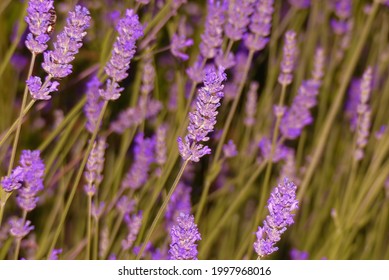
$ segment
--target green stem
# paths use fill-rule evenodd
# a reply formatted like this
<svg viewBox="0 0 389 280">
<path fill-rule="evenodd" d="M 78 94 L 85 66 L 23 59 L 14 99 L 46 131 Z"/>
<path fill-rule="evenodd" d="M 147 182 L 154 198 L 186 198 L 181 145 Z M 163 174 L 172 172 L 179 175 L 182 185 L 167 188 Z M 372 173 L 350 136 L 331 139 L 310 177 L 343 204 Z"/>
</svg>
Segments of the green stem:
<svg viewBox="0 0 389 280">
<path fill-rule="evenodd" d="M 233 103 L 223 127 L 222 131 L 222 135 L 218 143 L 213 162 L 217 162 L 217 161 L 220 157 L 222 149 L 222 147 L 224 143 L 231 124 L 233 117 L 235 113 L 245 84 L 248 74 L 249 69 L 254 55 L 254 51 L 250 49 L 242 77 L 242 79 L 239 85 L 239 87 L 237 91 L 237 94 L 233 102 Z M 200 207 L 202 207 L 201 204 Z"/>
<path fill-rule="evenodd" d="M 183 164 L 168 194 L 158 212 L 152 223 L 152 224 L 149 229 L 145 239 L 137 256 L 136 259 L 139 260 L 143 254 L 144 251 L 154 231 L 156 226 L 165 210 L 169 201 L 177 186 L 186 167 L 189 161 L 189 159 L 187 159 Z"/>
<path fill-rule="evenodd" d="M 89 260 L 90 258 L 91 239 L 91 212 L 92 200 L 92 196 L 90 195 L 88 195 L 88 205 L 87 222 L 87 239 L 86 256 L 86 260 Z"/>
<path fill-rule="evenodd" d="M 312 158 L 302 182 L 297 195 L 297 199 L 301 200 L 309 183 L 318 164 L 324 149 L 326 143 L 333 123 L 337 114 L 342 103 L 342 100 L 350 80 L 357 63 L 363 47 L 365 43 L 370 29 L 371 29 L 372 23 L 375 17 L 378 10 L 379 3 L 376 0 L 373 4 L 371 11 L 369 15 L 366 23 L 359 38 L 356 43 L 356 47 L 350 51 L 351 57 L 346 65 L 347 65 L 346 69 L 343 71 L 344 75 L 341 80 L 341 83 L 336 94 L 335 100 L 333 102 L 328 115 L 323 125 L 321 132 L 318 137 L 318 142 L 315 146 L 315 149 L 313 153 Z"/>
<path fill-rule="evenodd" d="M 14 260 L 18 260 L 18 259 L 20 248 L 22 238 L 17 238 L 16 243 L 15 253 L 14 256 Z M 23 214 L 22 221 L 23 219 L 22 225 L 24 226 L 26 220 L 27 212 L 25 209 L 23 212 Z"/>
<path fill-rule="evenodd" d="M 60 234 L 64 225 L 65 220 L 76 192 L 78 186 L 80 181 L 83 174 L 84 168 L 90 153 L 93 147 L 93 144 L 97 136 L 98 131 L 108 104 L 108 101 L 105 101 L 97 122 L 96 127 L 91 138 L 84 156 L 83 161 L 82 161 L 77 174 L 69 196 L 64 209 L 62 213 L 60 221 L 56 231 L 48 253 L 49 256 L 54 248 Z"/>
<path fill-rule="evenodd" d="M 16 154 L 18 142 L 21 130 L 22 123 L 22 119 L 24 114 L 24 110 L 27 102 L 28 92 L 28 87 L 26 83 L 25 87 L 20 111 L 19 116 L 17 122 L 17 124 L 15 136 L 13 143 L 11 156 L 8 168 L 8 176 L 9 176 L 12 170 Z M 32 74 L 36 58 L 36 54 L 34 53 L 33 52 L 29 69 L 27 76 L 27 80 L 29 79 Z"/>
</svg>

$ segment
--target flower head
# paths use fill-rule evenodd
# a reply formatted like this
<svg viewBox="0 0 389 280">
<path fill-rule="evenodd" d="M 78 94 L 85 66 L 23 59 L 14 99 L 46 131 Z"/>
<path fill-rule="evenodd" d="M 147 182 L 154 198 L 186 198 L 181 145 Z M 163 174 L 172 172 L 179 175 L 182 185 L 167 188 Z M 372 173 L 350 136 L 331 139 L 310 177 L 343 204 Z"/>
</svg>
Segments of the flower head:
<svg viewBox="0 0 389 280">
<path fill-rule="evenodd" d="M 294 222 L 294 216 L 293 211 L 298 208 L 298 202 L 296 198 L 296 185 L 292 182 L 285 178 L 283 183 L 274 188 L 267 203 L 269 214 L 265 219 L 263 227 L 258 227 L 258 230 L 256 234 L 257 240 L 254 244 L 254 248 L 260 258 L 279 250 L 275 245 L 281 238 L 281 234 L 285 232 L 288 226 L 292 225 Z"/>
<path fill-rule="evenodd" d="M 177 218 L 177 224 L 172 227 L 170 233 L 171 237 L 171 241 L 169 253 L 171 260 L 196 260 L 198 255 L 196 241 L 201 240 L 201 236 L 198 230 L 197 226 L 194 222 L 194 217 L 189 214 L 180 213 L 180 214 Z"/>
<path fill-rule="evenodd" d="M 296 37 L 296 33 L 293 31 L 288 31 L 285 35 L 285 41 L 283 49 L 283 57 L 281 63 L 281 72 L 278 78 L 279 83 L 283 85 L 289 85 L 292 81 L 293 78 L 292 73 L 294 69 L 295 65 L 295 62 L 297 54 Z"/>
<path fill-rule="evenodd" d="M 209 67 L 206 72 L 203 82 L 204 82 L 204 86 L 199 90 L 196 102 L 196 108 L 194 112 L 189 114 L 188 134 L 186 135 L 184 140 L 180 137 L 177 139 L 180 153 L 183 159 L 198 162 L 201 157 L 211 152 L 210 148 L 200 143 L 209 140 L 208 134 L 213 130 L 216 123 L 217 109 L 220 105 L 220 100 L 224 95 L 222 91 L 223 87 L 222 83 L 226 78 L 223 68 L 216 71 L 214 67 Z"/>
</svg>

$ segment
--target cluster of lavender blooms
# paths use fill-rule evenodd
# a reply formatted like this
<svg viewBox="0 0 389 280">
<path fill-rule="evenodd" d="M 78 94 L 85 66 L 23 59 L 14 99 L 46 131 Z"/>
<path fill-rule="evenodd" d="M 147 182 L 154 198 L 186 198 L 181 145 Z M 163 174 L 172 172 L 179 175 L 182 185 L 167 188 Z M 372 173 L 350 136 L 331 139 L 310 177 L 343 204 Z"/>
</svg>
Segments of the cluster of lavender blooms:
<svg viewBox="0 0 389 280">
<path fill-rule="evenodd" d="M 180 136 L 177 140 L 180 154 L 184 160 L 189 160 L 197 163 L 204 155 L 212 153 L 209 147 L 202 144 L 201 143 L 209 140 L 208 134 L 212 132 L 216 123 L 217 109 L 220 105 L 220 101 L 224 95 L 222 91 L 223 87 L 222 82 L 227 78 L 222 67 L 217 70 L 213 67 L 206 68 L 205 76 L 203 81 L 204 85 L 198 92 L 196 103 L 196 110 L 192 113 L 189 114 L 190 122 L 188 126 L 188 133 L 183 140 Z"/>
<path fill-rule="evenodd" d="M 294 216 L 293 212 L 298 208 L 298 201 L 296 198 L 296 193 L 297 187 L 293 182 L 286 178 L 285 177 L 284 181 L 274 188 L 267 203 L 267 206 L 269 213 L 264 222 L 262 227 L 258 227 L 258 231 L 256 233 L 257 240 L 254 244 L 254 249 L 260 258 L 269 255 L 278 250 L 278 248 L 274 245 L 281 239 L 281 235 L 286 231 L 287 227 L 294 223 Z"/>
<path fill-rule="evenodd" d="M 55 23 L 51 22 L 56 19 L 53 17 L 52 12 L 54 8 L 53 0 L 45 1 L 36 0 L 32 0 L 28 2 L 27 15 L 25 19 L 29 27 L 30 32 L 27 36 L 26 43 L 25 41 L 26 46 L 32 53 L 37 54 L 44 52 L 48 48 L 47 43 L 50 39 L 49 32 L 50 34 L 50 27 Z"/>
<path fill-rule="evenodd" d="M 26 213 L 35 209 L 39 198 L 37 197 L 38 193 L 42 191 L 44 187 L 43 184 L 43 178 L 45 170 L 45 166 L 40 156 L 40 151 L 23 150 L 20 158 L 19 165 L 13 169 L 10 175 L 4 177 L 1 181 L 1 185 L 2 189 L 9 193 L 13 192 L 17 192 L 16 201 L 18 206 Z M 17 238 L 22 238 L 28 234 L 34 227 L 30 225 L 32 223 L 23 219 L 14 219 L 10 221 L 11 226 L 10 233 Z"/>
<path fill-rule="evenodd" d="M 128 76 L 127 72 L 130 67 L 130 63 L 135 53 L 136 49 L 135 43 L 139 38 L 143 36 L 143 27 L 140 23 L 138 17 L 133 10 L 126 10 L 125 17 L 121 18 L 117 24 L 116 29 L 119 34 L 113 46 L 111 57 L 106 66 L 105 71 L 109 78 L 106 82 L 105 89 L 100 89 L 99 92 L 100 96 L 105 100 L 117 100 L 124 88 L 121 88 L 118 83 L 123 80 Z"/>
<path fill-rule="evenodd" d="M 194 217 L 189 214 L 180 213 L 180 214 L 177 218 L 177 224 L 172 227 L 170 232 L 171 240 L 169 254 L 171 260 L 196 260 L 198 252 L 196 242 L 201 240 L 201 236 L 195 223 L 194 222 Z"/>
<path fill-rule="evenodd" d="M 67 23 L 63 31 L 57 36 L 57 40 L 54 43 L 54 50 L 51 50 L 44 52 L 44 62 L 42 63 L 42 67 L 48 75 L 45 79 L 43 83 L 41 78 L 37 76 L 32 76 L 26 81 L 32 97 L 36 100 L 48 100 L 51 98 L 50 93 L 57 91 L 59 84 L 57 81 L 50 81 L 53 79 L 60 79 L 72 74 L 72 66 L 71 64 L 82 45 L 82 40 L 86 34 L 86 29 L 89 27 L 91 18 L 89 15 L 89 11 L 84 7 L 76 6 L 74 11 L 69 12 L 67 19 Z"/>
</svg>

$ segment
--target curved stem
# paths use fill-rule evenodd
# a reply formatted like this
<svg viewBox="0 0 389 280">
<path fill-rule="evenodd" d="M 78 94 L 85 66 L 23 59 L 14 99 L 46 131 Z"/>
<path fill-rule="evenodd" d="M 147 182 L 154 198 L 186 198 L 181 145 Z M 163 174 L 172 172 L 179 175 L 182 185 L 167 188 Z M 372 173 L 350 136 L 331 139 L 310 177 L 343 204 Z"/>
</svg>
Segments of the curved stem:
<svg viewBox="0 0 389 280">
<path fill-rule="evenodd" d="M 91 138 L 84 156 L 83 161 L 82 161 L 77 174 L 69 196 L 66 203 L 64 210 L 62 213 L 61 218 L 53 239 L 49 250 L 48 255 L 52 252 L 60 234 L 68 213 L 79 183 L 81 179 L 83 172 L 85 166 L 90 153 L 93 147 L 93 144 L 97 136 L 98 131 L 108 104 L 108 101 L 105 101 L 102 109 L 99 116 L 96 127 Z"/>
<path fill-rule="evenodd" d="M 318 164 L 324 149 L 326 143 L 333 123 L 335 119 L 337 113 L 342 104 L 342 100 L 352 75 L 357 63 L 363 47 L 365 43 L 370 29 L 371 29 L 372 23 L 378 10 L 379 3 L 376 0 L 373 4 L 371 11 L 369 15 L 366 23 L 359 38 L 356 43 L 356 47 L 350 51 L 351 57 L 346 65 L 347 65 L 346 69 L 343 71 L 344 75 L 342 79 L 334 101 L 333 102 L 328 115 L 325 121 L 319 137 L 318 137 L 318 143 L 314 146 L 316 147 L 313 153 L 311 162 L 304 177 L 298 192 L 297 197 L 298 200 L 301 200 L 309 183 Z"/>
<path fill-rule="evenodd" d="M 186 167 L 189 162 L 188 158 L 183 164 L 169 192 L 162 205 L 159 209 L 157 214 L 152 223 L 152 224 L 149 229 L 145 239 L 137 256 L 136 259 L 139 260 L 143 254 L 144 251 L 151 237 L 152 233 L 153 233 L 158 222 L 165 210 L 169 201 L 177 186 Z"/>
</svg>

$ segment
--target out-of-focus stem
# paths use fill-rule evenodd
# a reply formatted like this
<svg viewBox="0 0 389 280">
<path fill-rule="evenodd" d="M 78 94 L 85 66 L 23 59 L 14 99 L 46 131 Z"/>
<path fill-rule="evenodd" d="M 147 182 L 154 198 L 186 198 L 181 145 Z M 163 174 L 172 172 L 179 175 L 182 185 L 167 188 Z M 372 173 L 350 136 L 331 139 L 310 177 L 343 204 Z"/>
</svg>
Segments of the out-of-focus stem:
<svg viewBox="0 0 389 280">
<path fill-rule="evenodd" d="M 86 260 L 89 260 L 90 258 L 91 239 L 91 214 L 92 196 L 90 195 L 88 195 L 88 204 L 87 221 L 87 239 L 86 256 Z"/>
<path fill-rule="evenodd" d="M 137 256 L 136 259 L 139 260 L 143 254 L 144 251 L 150 239 L 153 232 L 154 232 L 155 228 L 166 208 L 169 201 L 177 186 L 186 167 L 189 161 L 189 159 L 185 161 L 184 162 L 180 170 L 167 196 L 164 200 L 162 205 L 159 209 L 157 214 L 152 223 L 149 229 L 145 239 Z"/>
<path fill-rule="evenodd" d="M 66 203 L 64 211 L 62 213 L 60 221 L 56 231 L 48 253 L 48 256 L 52 252 L 63 227 L 64 223 L 72 202 L 77 189 L 77 187 L 81 179 L 83 172 L 85 166 L 90 153 L 93 147 L 93 144 L 97 136 L 98 131 L 101 123 L 109 101 L 105 101 L 101 111 L 94 131 L 89 143 L 85 154 L 78 171 L 76 178 L 72 187 L 71 192 Z"/>
<path fill-rule="evenodd" d="M 359 38 L 356 42 L 356 46 L 355 49 L 350 50 L 351 58 L 347 62 L 345 70 L 343 71 L 344 75 L 341 80 L 341 83 L 337 92 L 334 102 L 333 102 L 328 115 L 324 123 L 317 143 L 314 147 L 315 147 L 310 164 L 307 169 L 307 170 L 297 194 L 297 199 L 301 200 L 309 183 L 318 164 L 322 154 L 333 123 L 341 105 L 343 97 L 347 87 L 357 63 L 363 47 L 366 41 L 368 33 L 371 28 L 373 20 L 378 10 L 379 3 L 376 0 L 373 5 L 370 13 Z"/>
<path fill-rule="evenodd" d="M 16 243 L 14 258 L 14 260 L 17 260 L 19 255 L 20 247 L 22 238 L 17 238 Z M 23 227 L 24 226 L 26 219 L 27 215 L 27 211 L 25 209 L 23 212 L 22 223 Z"/>
</svg>

